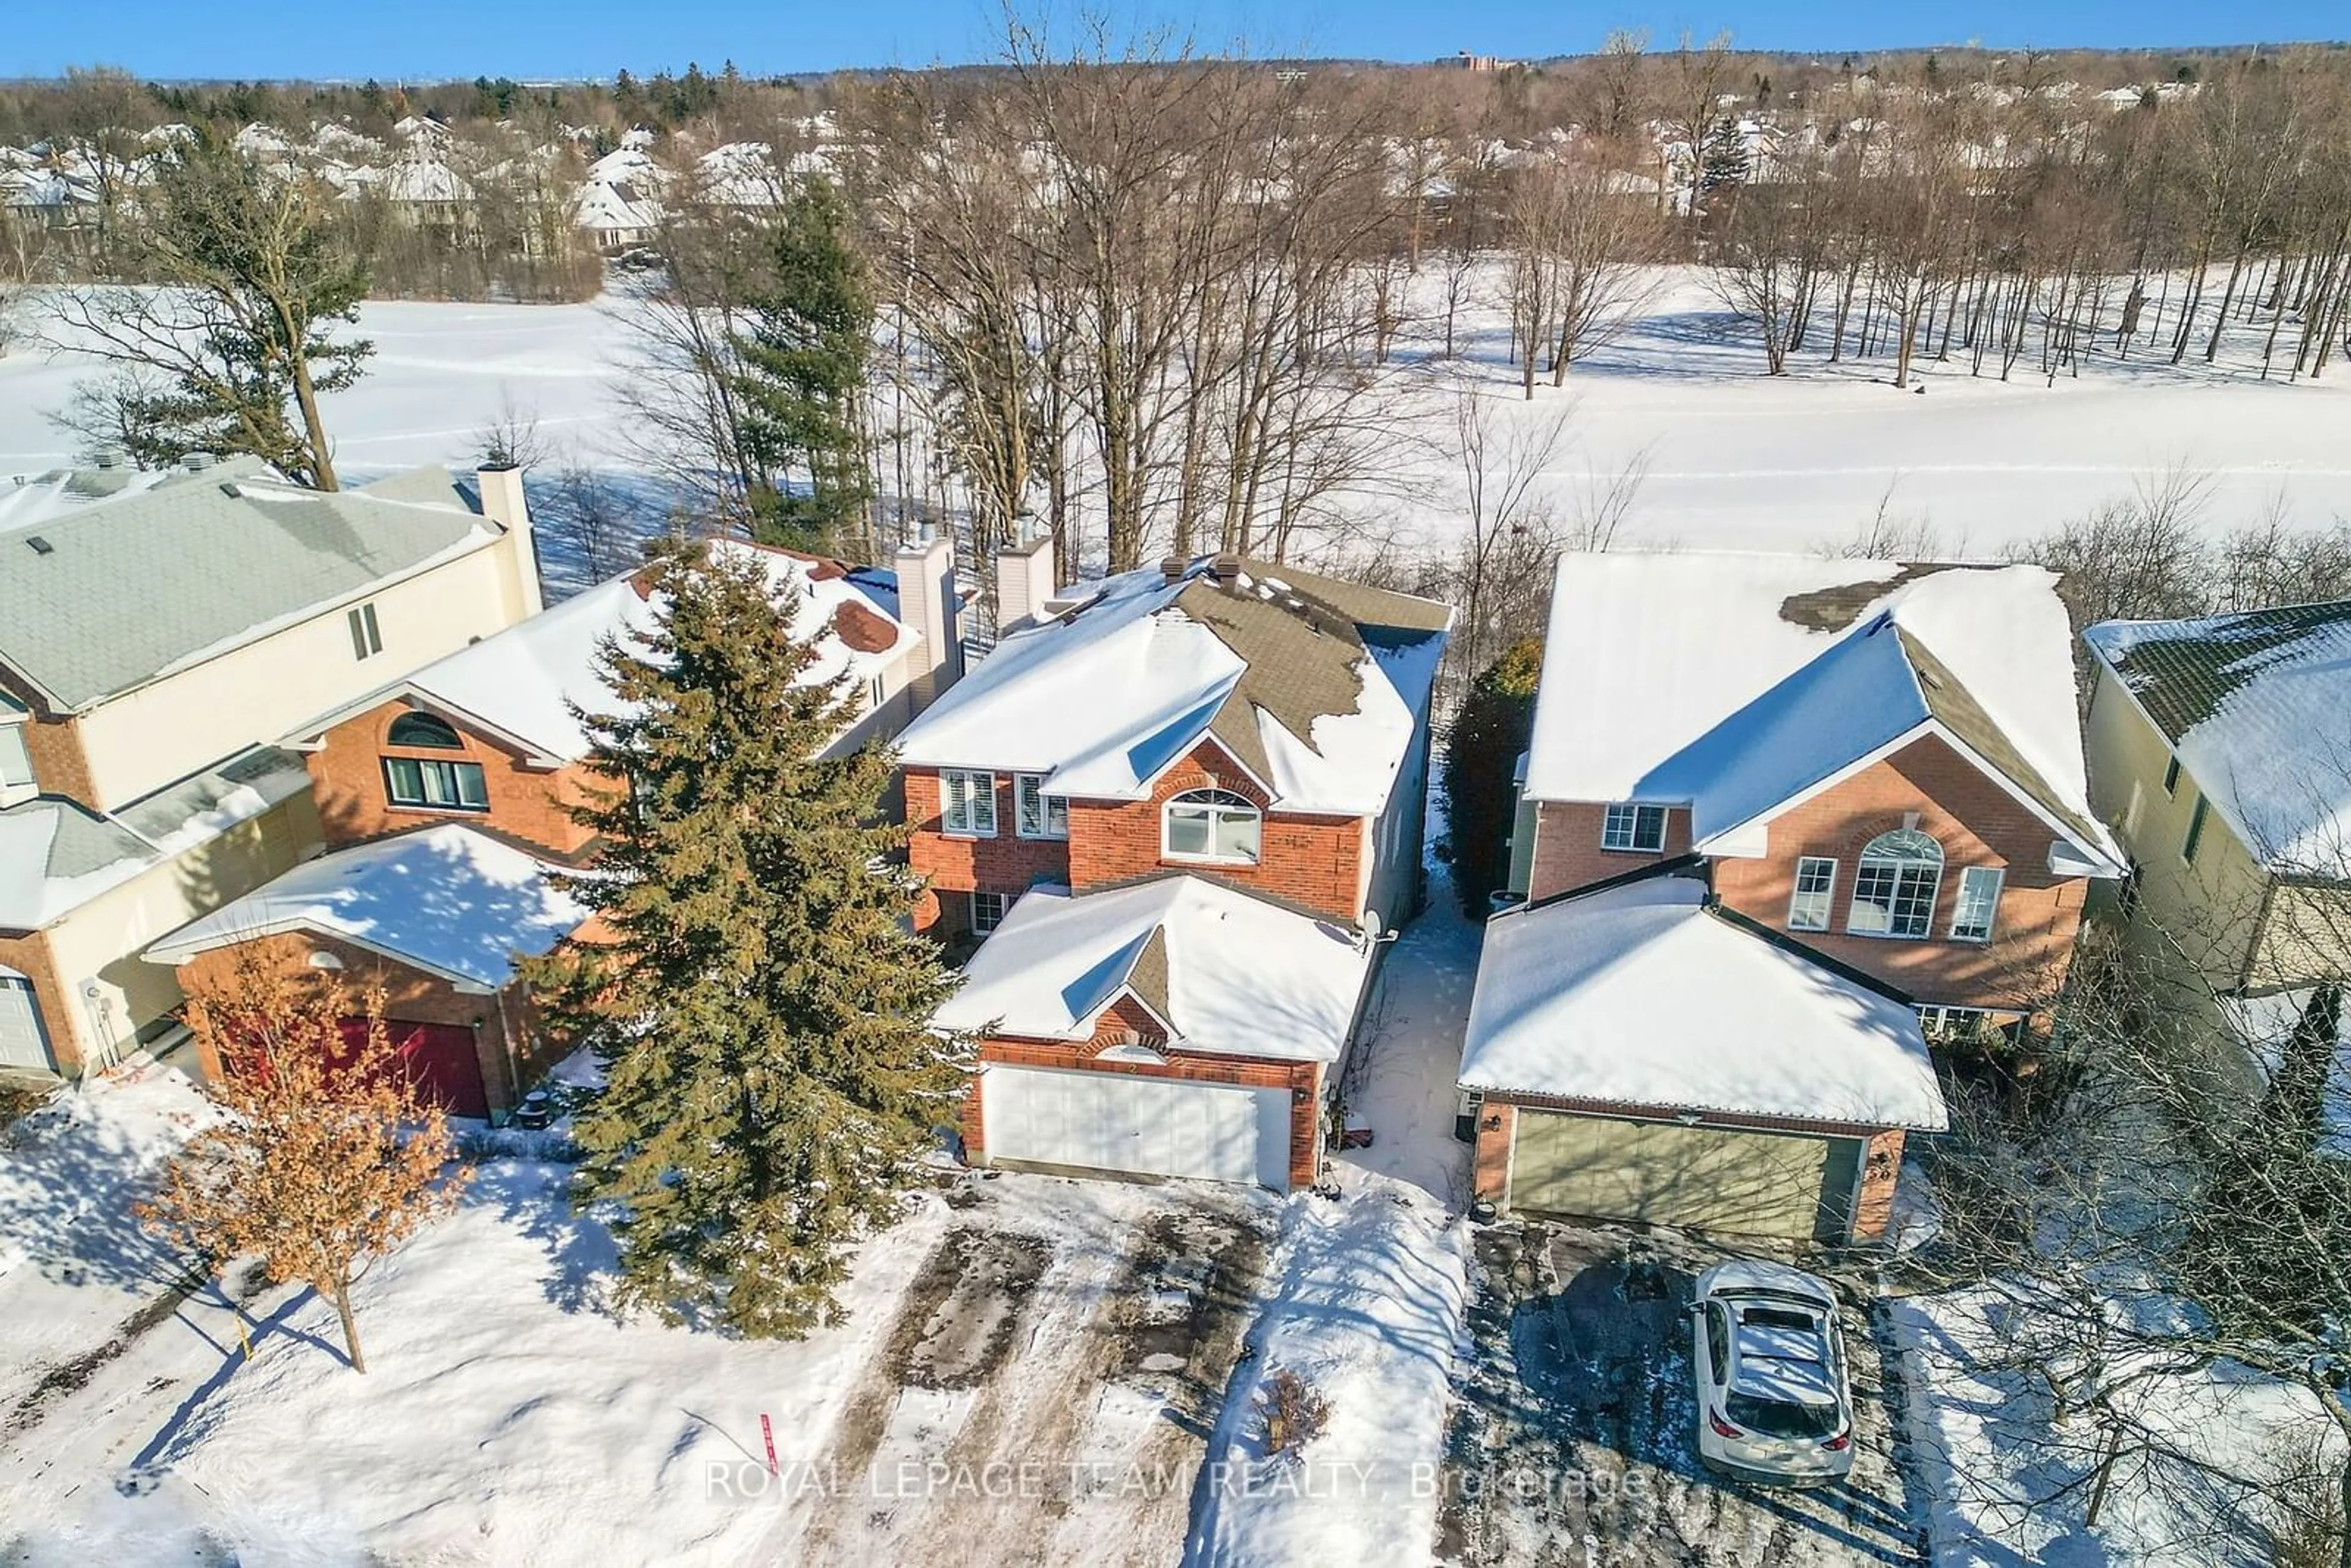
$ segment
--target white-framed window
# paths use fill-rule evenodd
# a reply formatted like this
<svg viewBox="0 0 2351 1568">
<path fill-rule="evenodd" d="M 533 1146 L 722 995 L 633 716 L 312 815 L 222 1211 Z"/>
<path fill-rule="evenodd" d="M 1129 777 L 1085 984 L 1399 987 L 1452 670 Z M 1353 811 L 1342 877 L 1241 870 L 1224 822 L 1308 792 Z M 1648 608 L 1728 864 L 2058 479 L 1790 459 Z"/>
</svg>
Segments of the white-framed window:
<svg viewBox="0 0 2351 1568">
<path fill-rule="evenodd" d="M 975 936 L 984 936 L 993 932 L 1001 923 L 1011 901 L 1010 896 L 1000 893 L 974 891 L 970 895 L 970 928 Z"/>
<path fill-rule="evenodd" d="M 1983 1031 L 1989 1016 L 1985 1009 L 1933 1005 L 1921 1005 L 1917 1009 L 1922 1032 L 1929 1040 L 1947 1041 L 1970 1038 Z"/>
<path fill-rule="evenodd" d="M 867 684 L 867 693 L 868 711 L 878 712 L 883 706 L 886 700 L 883 679 L 879 674 L 869 677 Z"/>
<path fill-rule="evenodd" d="M 943 831 L 951 835 L 994 838 L 998 832 L 996 809 L 995 775 L 991 772 L 944 768 L 940 773 Z"/>
<path fill-rule="evenodd" d="M 1882 834 L 1865 846 L 1857 869 L 1847 929 L 1853 935 L 1896 938 L 1922 938 L 1929 936 L 1943 861 L 1941 847 L 1928 834 L 1906 827 Z"/>
<path fill-rule="evenodd" d="M 371 601 L 353 607 L 347 612 L 347 621 L 355 659 L 363 661 L 381 653 L 382 647 L 375 605 Z"/>
<path fill-rule="evenodd" d="M 395 807 L 447 810 L 481 811 L 488 810 L 484 768 L 478 763 L 394 757 L 382 758 L 389 801 Z"/>
<path fill-rule="evenodd" d="M 1962 871 L 1958 888 L 1949 934 L 1956 941 L 1988 942 L 1993 933 L 2004 873 L 1998 867 L 1969 866 Z"/>
<path fill-rule="evenodd" d="M 1661 806 L 1620 803 L 1607 806 L 1604 821 L 1602 848 L 1606 851 L 1659 852 L 1664 848 L 1667 810 Z"/>
<path fill-rule="evenodd" d="M 1063 840 L 1069 837 L 1067 800 L 1043 793 L 1044 775 L 1021 773 L 1015 775 L 1016 826 L 1019 836 L 1032 839 Z"/>
<path fill-rule="evenodd" d="M 1831 925 L 1837 862 L 1829 857 L 1805 856 L 1798 860 L 1788 917 L 1788 928 L 1792 931 L 1826 931 Z"/>
<path fill-rule="evenodd" d="M 1261 813 L 1254 804 L 1240 795 L 1219 789 L 1201 789 L 1171 798 L 1163 812 L 1165 858 L 1230 863 L 1259 863 L 1261 846 Z"/>
<path fill-rule="evenodd" d="M 22 722 L 0 722 L 0 798 L 34 792 L 36 782 Z"/>
</svg>

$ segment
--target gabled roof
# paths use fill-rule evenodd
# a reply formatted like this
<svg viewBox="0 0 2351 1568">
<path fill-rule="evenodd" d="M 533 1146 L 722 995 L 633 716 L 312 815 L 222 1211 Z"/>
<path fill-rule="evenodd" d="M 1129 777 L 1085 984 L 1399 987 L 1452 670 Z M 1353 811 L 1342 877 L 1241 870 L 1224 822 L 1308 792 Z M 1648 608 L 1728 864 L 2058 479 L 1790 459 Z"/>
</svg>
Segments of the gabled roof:
<svg viewBox="0 0 2351 1568">
<path fill-rule="evenodd" d="M 1173 1048 L 1199 1052 L 1329 1061 L 1342 1055 L 1370 964 L 1358 934 L 1203 878 L 1172 875 L 1078 896 L 1059 886 L 1035 886 L 1019 897 L 970 959 L 959 991 L 936 1015 L 941 1027 L 1057 1040 L 1090 1040 L 1102 1012 L 1123 997 L 1134 999 L 1166 1027 Z"/>
<path fill-rule="evenodd" d="M 555 885 L 549 864 L 462 824 L 444 824 L 334 852 L 305 863 L 152 945 L 143 956 L 152 962 L 175 966 L 205 951 L 287 931 L 304 930 L 332 936 L 469 987 L 496 990 L 513 978 L 516 955 L 543 955 L 585 919 L 588 912 Z"/>
<path fill-rule="evenodd" d="M 360 595 L 372 588 L 491 543 L 503 531 L 463 505 L 445 470 L 432 470 L 444 500 L 402 499 L 411 476 L 395 480 L 389 493 L 311 491 L 241 470 L 171 476 L 170 482 L 51 517 L 39 525 L 0 535 L 0 663 L 17 672 L 60 711 L 79 711 Z M 104 635 L 93 632 L 91 606 L 106 607 Z"/>
<path fill-rule="evenodd" d="M 274 747 L 255 747 L 110 813 L 95 812 L 70 800 L 45 796 L 0 810 L 0 929 L 40 929 L 116 887 L 308 789 L 310 777 L 301 758 Z"/>
<path fill-rule="evenodd" d="M 2088 809 L 2065 615 L 2051 574 L 2036 567 L 1961 568 L 1736 554 L 1610 555 L 1569 555 L 1561 563 L 1524 790 L 1531 799 L 1582 801 L 1635 800 L 1691 806 L 1696 841 L 1718 845 L 1886 751 L 1923 734 L 1938 734 L 1983 768 L 2073 846 L 2081 863 L 2121 869 L 2119 853 Z"/>
<path fill-rule="evenodd" d="M 1915 1010 L 1879 988 L 1708 910 L 1705 883 L 1688 875 L 1651 875 L 1497 915 L 1488 923 L 1458 1079 L 1465 1087 L 1656 1111 L 1729 1113 L 1868 1126 L 1941 1130 L 1949 1120 Z"/>
<path fill-rule="evenodd" d="M 640 572 L 611 579 L 423 668 L 306 727 L 304 737 L 316 736 L 355 714 L 400 697 L 462 719 L 549 765 L 576 760 L 592 749 L 573 708 L 609 712 L 617 701 L 601 675 L 598 650 L 605 639 L 651 630 L 662 606 L 648 595 L 646 576 Z M 767 568 L 778 601 L 792 611 L 795 634 L 820 637 L 818 656 L 800 678 L 810 685 L 831 680 L 846 672 L 863 676 L 883 670 L 920 639 L 920 632 L 900 622 L 864 591 L 859 573 L 828 560 L 721 539 L 712 547 L 758 560 Z"/>
<path fill-rule="evenodd" d="M 2172 747 L 2183 766 L 2255 859 L 2279 871 L 2337 876 L 2351 874 L 2351 601 L 2169 622 L 2107 622 L 2089 628 L 2085 640 Z"/>
<path fill-rule="evenodd" d="M 1011 633 L 899 737 L 904 763 L 1044 773 L 1049 795 L 1140 799 L 1161 771 L 1204 740 L 1212 740 L 1286 810 L 1369 815 L 1384 806 L 1425 712 L 1450 611 L 1440 604 L 1250 560 L 1229 564 L 1220 574 L 1204 559 L 1173 582 L 1155 569 L 1106 579 L 1064 615 Z"/>
</svg>

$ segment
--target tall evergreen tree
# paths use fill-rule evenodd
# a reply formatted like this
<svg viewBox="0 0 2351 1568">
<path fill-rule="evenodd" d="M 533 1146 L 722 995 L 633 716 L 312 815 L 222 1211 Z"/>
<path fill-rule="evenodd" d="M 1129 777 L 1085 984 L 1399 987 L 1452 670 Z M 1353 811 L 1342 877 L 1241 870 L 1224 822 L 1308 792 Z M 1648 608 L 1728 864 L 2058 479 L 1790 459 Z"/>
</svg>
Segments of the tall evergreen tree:
<svg viewBox="0 0 2351 1568">
<path fill-rule="evenodd" d="M 835 187 L 820 176 L 796 182 L 771 232 L 768 284 L 749 301 L 750 328 L 736 339 L 747 454 L 770 478 L 753 498 L 755 535 L 768 542 L 862 557 L 869 555 L 874 491 L 866 426 L 866 374 L 876 314 L 863 264 L 852 237 L 850 214 Z M 792 482 L 804 474 L 805 491 Z"/>
<path fill-rule="evenodd" d="M 1449 734 L 1444 774 L 1447 802 L 1449 843 L 1454 886 L 1466 914 L 1481 921 L 1489 912 L 1489 894 L 1506 883 L 1517 800 L 1513 781 L 1516 758 L 1529 744 L 1543 654 L 1542 640 L 1530 637 L 1510 644 L 1495 663 L 1475 677 Z"/>
<path fill-rule="evenodd" d="M 569 942 L 529 971 L 552 1023 L 597 1050 L 606 1079 L 576 1115 L 578 1202 L 617 1201 L 623 1308 L 650 1307 L 669 1320 L 715 1320 L 747 1335 L 796 1337 L 833 1317 L 848 1246 L 862 1229 L 890 1222 L 967 1069 L 967 1041 L 933 1033 L 928 1021 L 956 980 L 907 920 L 915 889 L 889 856 L 904 839 L 879 812 L 893 765 L 880 749 L 819 757 L 855 712 L 848 683 L 801 685 L 814 644 L 796 640 L 757 551 L 682 543 L 664 548 L 649 570 L 660 610 L 652 630 L 603 653 L 616 711 L 586 716 L 599 771 L 628 784 L 579 813 L 606 845 L 595 869 L 569 884 L 597 913 L 590 940 Z"/>
</svg>

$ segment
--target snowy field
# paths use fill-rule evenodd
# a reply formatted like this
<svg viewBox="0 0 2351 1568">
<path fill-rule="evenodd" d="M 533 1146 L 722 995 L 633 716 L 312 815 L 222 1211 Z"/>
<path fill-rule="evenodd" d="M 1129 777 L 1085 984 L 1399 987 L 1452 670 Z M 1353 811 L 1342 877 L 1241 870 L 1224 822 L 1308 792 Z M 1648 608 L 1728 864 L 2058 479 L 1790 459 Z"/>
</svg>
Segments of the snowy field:
<svg viewBox="0 0 2351 1568">
<path fill-rule="evenodd" d="M 1764 378 L 1761 354 L 1694 275 L 1673 275 L 1631 331 L 1574 369 L 1564 390 L 1539 384 L 1534 413 L 1575 402 L 1571 439 L 1547 480 L 1560 511 L 1572 515 L 1593 475 L 1611 476 L 1645 456 L 1650 470 L 1631 517 L 1631 543 L 1801 549 L 1848 538 L 1890 494 L 1890 511 L 1931 521 L 1948 552 L 1989 555 L 2130 490 L 2134 481 L 2178 465 L 2211 475 L 2214 526 L 2246 520 L 2280 497 L 2300 522 L 2351 517 L 2351 370 L 2338 363 L 2325 381 L 2293 385 L 2257 379 L 2262 326 L 2235 329 L 2216 366 L 2101 358 L 2048 387 L 2022 362 L 2013 383 L 1969 377 L 1964 361 L 1920 362 L 1922 395 L 1893 391 L 1886 361 L 1833 367 L 1800 356 L 1791 378 Z M 342 465 L 360 476 L 430 461 L 469 463 L 480 453 L 478 433 L 507 405 L 530 412 L 564 457 L 616 471 L 641 460 L 617 389 L 628 335 L 611 304 L 547 307 L 388 303 L 367 306 L 362 328 L 379 348 L 365 381 L 327 405 Z M 1437 358 L 1435 279 L 1426 277 L 1387 386 L 1399 403 L 1426 408 L 1426 435 L 1441 439 L 1446 384 L 1464 374 L 1518 411 L 1499 305 L 1488 299 L 1465 314 L 1458 363 Z M 71 442 L 46 420 L 90 365 L 26 345 L 0 362 L 0 476 L 66 462 Z M 1433 444 L 1410 460 L 1416 484 L 1365 507 L 1408 535 L 1441 536 L 1459 519 L 1459 481 L 1451 458 Z"/>
</svg>

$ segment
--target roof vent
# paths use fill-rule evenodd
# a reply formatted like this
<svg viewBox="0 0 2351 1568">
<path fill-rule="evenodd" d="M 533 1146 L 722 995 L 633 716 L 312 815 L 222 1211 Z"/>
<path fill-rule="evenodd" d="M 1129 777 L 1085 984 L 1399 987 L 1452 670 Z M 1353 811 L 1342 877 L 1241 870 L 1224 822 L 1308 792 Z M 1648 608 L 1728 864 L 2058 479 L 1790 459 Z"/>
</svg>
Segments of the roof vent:
<svg viewBox="0 0 2351 1568">
<path fill-rule="evenodd" d="M 94 457 L 94 465 L 99 470 L 110 470 L 120 467 L 122 462 L 121 454 L 110 450 L 97 452 Z"/>
<path fill-rule="evenodd" d="M 202 472 L 212 466 L 214 461 L 213 455 L 203 452 L 193 452 L 186 455 L 183 459 L 183 467 L 190 472 Z"/>
<path fill-rule="evenodd" d="M 42 536 L 27 536 L 26 542 L 37 555 L 47 556 L 54 553 L 54 546 Z"/>
<path fill-rule="evenodd" d="M 1160 566 L 1165 580 L 1170 585 L 1181 582 L 1186 574 L 1189 563 L 1186 558 L 1177 554 L 1171 554 L 1162 559 Z"/>
<path fill-rule="evenodd" d="M 231 498 L 242 498 L 243 493 L 241 486 L 234 481 L 225 481 L 219 486 L 222 495 Z"/>
</svg>

